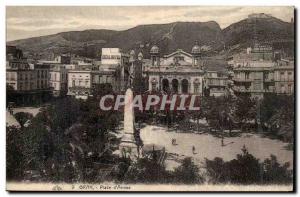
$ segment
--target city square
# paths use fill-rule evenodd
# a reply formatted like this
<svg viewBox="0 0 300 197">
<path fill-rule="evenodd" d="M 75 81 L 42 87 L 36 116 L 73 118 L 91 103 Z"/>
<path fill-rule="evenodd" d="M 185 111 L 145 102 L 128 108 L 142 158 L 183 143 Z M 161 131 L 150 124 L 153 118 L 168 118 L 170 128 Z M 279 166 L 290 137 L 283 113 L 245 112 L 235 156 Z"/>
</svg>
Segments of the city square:
<svg viewBox="0 0 300 197">
<path fill-rule="evenodd" d="M 249 186 L 278 185 L 286 190 L 293 190 L 295 166 L 294 150 L 295 146 L 295 100 L 294 7 L 282 7 L 278 10 L 270 7 L 251 10 L 229 9 L 229 13 L 241 14 L 227 25 L 220 18 L 197 23 L 190 18 L 170 22 L 155 24 L 142 23 L 120 30 L 96 29 L 88 29 L 69 31 L 58 31 L 54 34 L 24 37 L 11 33 L 6 43 L 6 119 L 7 185 L 44 183 L 54 184 L 53 191 L 60 191 L 66 185 L 74 189 L 76 184 L 88 184 L 79 186 L 78 190 L 121 190 L 143 184 L 147 185 L 210 186 L 241 186 L 241 191 Z M 19 24 L 14 22 L 20 13 L 45 14 L 49 20 L 54 16 L 46 14 L 44 8 L 12 7 L 7 7 L 8 15 L 8 32 Z M 111 12 L 104 7 L 90 8 L 50 7 L 57 14 L 63 16 L 74 9 L 82 13 L 85 8 L 93 14 L 84 17 L 103 17 L 103 13 Z M 114 6 L 114 10 L 127 11 L 137 14 L 140 9 L 150 14 L 160 12 L 160 8 L 132 7 L 118 8 Z M 150 186 L 145 186 L 145 190 L 152 191 Z M 199 15 L 198 7 L 183 9 L 195 9 Z M 165 187 L 166 191 L 171 191 L 171 187 Z M 225 11 L 222 15 L 225 17 L 229 14 Z"/>
</svg>

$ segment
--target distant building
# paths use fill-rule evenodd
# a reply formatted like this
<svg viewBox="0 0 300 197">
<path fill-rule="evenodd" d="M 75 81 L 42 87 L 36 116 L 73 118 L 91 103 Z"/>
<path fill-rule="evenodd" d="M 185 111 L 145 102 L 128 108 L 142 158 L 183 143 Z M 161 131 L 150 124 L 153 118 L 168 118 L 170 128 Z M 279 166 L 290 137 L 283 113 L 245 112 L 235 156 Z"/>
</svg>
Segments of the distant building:
<svg viewBox="0 0 300 197">
<path fill-rule="evenodd" d="M 35 102 L 42 102 L 48 100 L 51 96 L 51 91 L 49 85 L 49 65 L 38 65 L 40 64 L 30 65 L 27 60 L 21 59 L 16 59 L 8 62 L 6 70 L 6 83 L 8 86 L 8 100 L 18 103 L 23 104 Z"/>
<path fill-rule="evenodd" d="M 69 70 L 68 75 L 68 95 L 75 96 L 75 98 L 87 99 L 91 94 L 92 82 L 92 71 L 90 70 Z"/>
<path fill-rule="evenodd" d="M 83 61 L 77 61 L 74 69 L 68 70 L 68 94 L 76 97 L 77 98 L 86 99 L 94 94 L 101 90 L 104 86 L 114 91 L 118 92 L 124 90 L 129 76 L 128 70 L 129 64 L 129 55 L 123 52 L 118 48 L 103 48 L 102 51 L 101 62 L 97 60 L 97 64 L 98 65 L 93 64 L 93 61 L 89 62 Z"/>
<path fill-rule="evenodd" d="M 56 61 L 62 64 L 70 64 L 71 62 L 71 57 L 68 55 L 60 55 L 56 57 L 55 60 Z"/>
<path fill-rule="evenodd" d="M 101 67 L 100 65 L 99 70 L 106 71 L 112 71 L 116 72 L 116 76 L 118 76 L 118 83 L 120 84 L 116 84 L 118 91 L 125 91 L 127 84 L 128 86 L 129 76 L 129 55 L 118 48 L 102 48 L 101 63 Z"/>
<path fill-rule="evenodd" d="M 143 59 L 143 55 L 140 51 L 137 55 L 134 50 L 131 50 L 130 55 L 130 65 L 129 69 L 130 79 L 130 84 L 133 89 L 134 92 L 137 93 L 142 93 L 148 90 L 148 81 L 145 75 L 144 76 L 145 67 Z"/>
<path fill-rule="evenodd" d="M 23 58 L 23 54 L 22 50 L 17 48 L 16 46 L 12 46 L 6 45 L 6 58 L 7 62 L 9 60 L 17 59 L 21 59 Z"/>
<path fill-rule="evenodd" d="M 50 77 L 50 65 L 48 64 L 35 64 L 34 67 L 34 69 L 37 73 L 37 89 L 41 90 L 46 89 L 50 89 L 50 83 L 49 85 Z"/>
<path fill-rule="evenodd" d="M 261 13 L 256 13 L 248 15 L 248 18 L 269 18 L 273 17 L 269 14 Z"/>
<path fill-rule="evenodd" d="M 252 57 L 253 60 L 268 60 L 270 61 L 274 59 L 273 47 L 271 45 L 267 45 L 255 44 L 251 51 Z"/>
<path fill-rule="evenodd" d="M 117 76 L 116 77 L 116 72 L 112 70 L 69 70 L 68 75 L 68 95 L 73 96 L 75 96 L 75 98 L 86 99 L 90 96 L 94 96 L 93 93 L 94 93 L 101 90 L 104 86 L 114 91 L 118 91 L 119 89 L 119 80 Z"/>
<path fill-rule="evenodd" d="M 274 92 L 274 83 L 273 68 L 275 64 L 274 62 L 268 61 L 246 61 L 241 63 L 241 65 L 236 67 L 233 69 L 234 75 L 233 82 L 234 80 L 234 90 L 238 93 L 248 93 L 252 95 L 253 96 L 262 97 L 264 93 L 269 93 Z"/>
<path fill-rule="evenodd" d="M 107 70 L 99 69 L 101 70 L 93 71 L 92 74 L 92 91 L 96 94 L 102 91 L 104 89 L 102 88 L 107 88 L 115 92 L 118 92 L 120 89 L 120 85 L 119 87 L 120 82 L 120 78 L 118 76 L 117 71 L 111 70 Z"/>
<path fill-rule="evenodd" d="M 204 81 L 204 85 L 205 89 L 209 94 L 209 96 L 214 96 L 216 97 L 221 96 L 225 96 L 228 83 L 228 73 L 226 69 L 225 65 L 216 64 L 212 64 L 210 65 L 204 66 L 205 71 Z"/>
<path fill-rule="evenodd" d="M 283 59 L 279 61 L 278 62 L 274 67 L 274 72 L 275 92 L 279 94 L 293 94 L 294 92 L 294 62 L 293 60 L 289 60 Z"/>
<path fill-rule="evenodd" d="M 66 95 L 66 94 L 68 90 L 68 71 L 65 66 L 66 65 L 52 65 L 50 69 L 50 87 L 52 88 L 53 96 L 57 97 Z"/>
<path fill-rule="evenodd" d="M 242 53 L 236 54 L 228 59 L 228 64 L 232 70 L 234 74 L 233 80 L 234 82 L 234 91 L 237 93 L 246 93 L 250 94 L 254 96 L 262 97 L 265 93 L 292 94 L 294 91 L 294 61 L 287 58 L 283 59 L 281 58 L 287 55 L 284 51 L 274 50 L 272 46 L 269 45 L 255 44 L 253 48 L 247 49 L 247 53 Z"/>
<path fill-rule="evenodd" d="M 15 91 L 20 92 L 31 91 L 36 90 L 37 79 L 36 74 L 36 70 L 31 69 L 29 64 L 28 64 L 26 60 L 13 60 L 11 61 L 10 61 L 7 68 L 6 69 L 6 84 L 12 87 Z"/>
<path fill-rule="evenodd" d="M 123 65 L 127 62 L 129 62 L 129 55 L 125 53 L 123 53 L 121 49 L 117 48 L 102 48 L 101 63 L 103 66 L 108 65 Z"/>
</svg>

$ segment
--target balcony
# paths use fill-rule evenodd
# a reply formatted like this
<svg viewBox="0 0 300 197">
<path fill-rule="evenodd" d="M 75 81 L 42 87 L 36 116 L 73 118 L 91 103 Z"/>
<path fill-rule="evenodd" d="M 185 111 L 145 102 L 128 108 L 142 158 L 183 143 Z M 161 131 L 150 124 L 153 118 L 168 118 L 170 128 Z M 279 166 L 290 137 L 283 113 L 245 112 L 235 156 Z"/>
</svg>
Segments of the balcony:
<svg viewBox="0 0 300 197">
<path fill-rule="evenodd" d="M 265 77 L 264 82 L 274 82 L 274 79 L 272 78 L 266 78 Z"/>
<path fill-rule="evenodd" d="M 92 88 L 89 87 L 75 86 L 71 87 L 69 87 L 69 90 L 72 91 L 88 91 Z"/>
<path fill-rule="evenodd" d="M 272 89 L 265 89 L 255 90 L 250 88 L 246 89 L 246 88 L 235 87 L 232 89 L 236 92 L 249 93 L 271 93 L 275 91 Z"/>
<path fill-rule="evenodd" d="M 252 82 L 253 80 L 254 79 L 250 79 L 248 78 L 249 79 L 243 78 L 233 78 L 233 81 L 240 82 Z"/>
</svg>

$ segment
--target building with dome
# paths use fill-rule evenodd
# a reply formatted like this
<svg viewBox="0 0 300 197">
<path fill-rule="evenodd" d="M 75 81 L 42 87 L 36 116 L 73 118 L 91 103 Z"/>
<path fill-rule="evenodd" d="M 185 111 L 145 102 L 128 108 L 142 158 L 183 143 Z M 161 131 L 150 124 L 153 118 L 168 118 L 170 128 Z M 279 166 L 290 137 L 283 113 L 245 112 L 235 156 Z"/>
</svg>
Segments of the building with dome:
<svg viewBox="0 0 300 197">
<path fill-rule="evenodd" d="M 187 52 L 181 49 L 178 49 L 172 53 L 167 55 L 161 56 L 159 47 L 156 45 L 152 46 L 150 53 L 150 60 L 145 66 L 145 72 L 148 77 L 148 87 L 149 91 L 163 91 L 169 93 L 187 94 L 191 94 L 202 95 L 203 91 L 203 82 L 205 71 L 204 73 L 203 66 L 201 60 L 201 48 L 197 43 L 192 47 L 190 52 Z"/>
</svg>

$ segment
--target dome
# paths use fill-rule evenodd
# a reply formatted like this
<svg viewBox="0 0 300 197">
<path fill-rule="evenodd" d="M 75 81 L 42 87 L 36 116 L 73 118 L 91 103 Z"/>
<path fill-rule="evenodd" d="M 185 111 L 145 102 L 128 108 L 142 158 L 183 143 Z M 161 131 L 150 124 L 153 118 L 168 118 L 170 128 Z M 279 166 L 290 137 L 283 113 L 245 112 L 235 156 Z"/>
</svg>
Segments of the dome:
<svg viewBox="0 0 300 197">
<path fill-rule="evenodd" d="M 131 56 L 134 56 L 135 55 L 135 51 L 133 50 L 131 50 L 130 53 Z"/>
<path fill-rule="evenodd" d="M 144 58 L 143 57 L 143 56 L 142 52 L 139 52 L 138 57 Z"/>
<path fill-rule="evenodd" d="M 201 53 L 201 47 L 197 44 L 193 46 L 192 50 L 192 54 L 197 54 Z"/>
<path fill-rule="evenodd" d="M 153 45 L 150 51 L 150 53 L 155 54 L 159 53 L 159 49 L 158 46 L 154 45 L 154 47 Z"/>
</svg>

